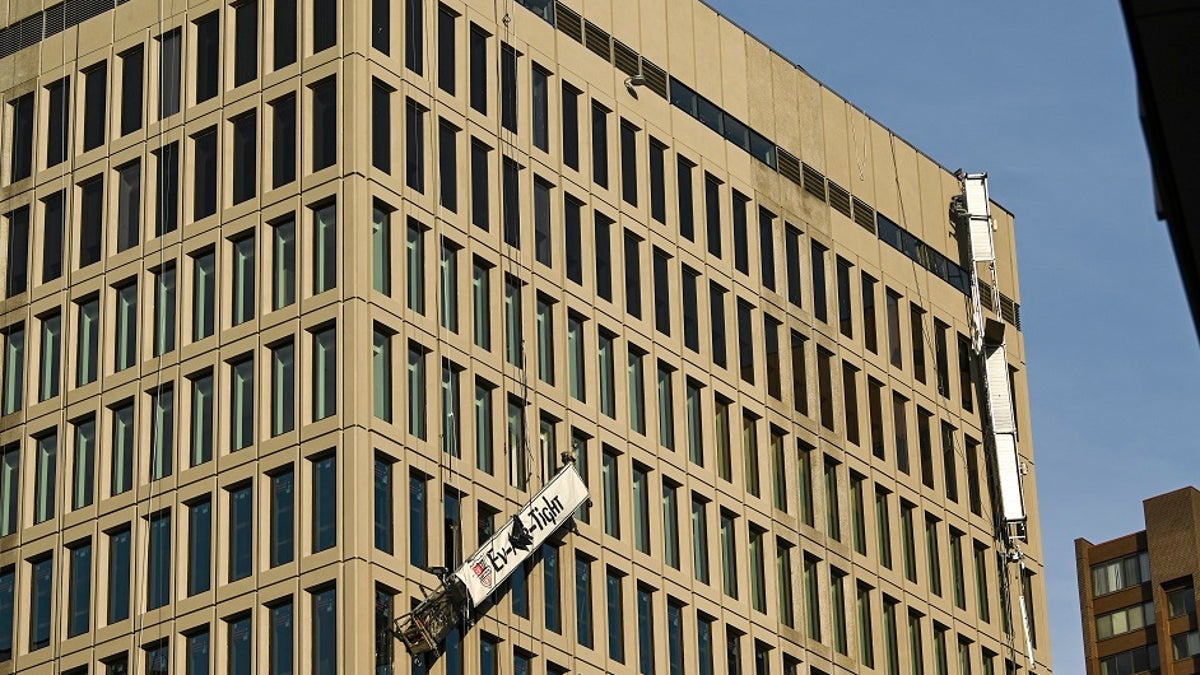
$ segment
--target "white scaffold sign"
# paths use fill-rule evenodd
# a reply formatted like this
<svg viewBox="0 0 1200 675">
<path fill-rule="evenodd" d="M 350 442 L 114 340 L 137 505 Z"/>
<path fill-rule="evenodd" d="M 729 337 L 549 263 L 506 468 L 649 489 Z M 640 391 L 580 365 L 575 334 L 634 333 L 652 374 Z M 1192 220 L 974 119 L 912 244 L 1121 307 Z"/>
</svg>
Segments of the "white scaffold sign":
<svg viewBox="0 0 1200 675">
<path fill-rule="evenodd" d="M 542 543 L 574 514 L 575 510 L 589 498 L 589 492 L 572 463 L 561 471 L 534 496 L 532 500 L 501 528 L 454 573 L 466 588 L 472 606 L 477 606 L 496 590 Z"/>
</svg>

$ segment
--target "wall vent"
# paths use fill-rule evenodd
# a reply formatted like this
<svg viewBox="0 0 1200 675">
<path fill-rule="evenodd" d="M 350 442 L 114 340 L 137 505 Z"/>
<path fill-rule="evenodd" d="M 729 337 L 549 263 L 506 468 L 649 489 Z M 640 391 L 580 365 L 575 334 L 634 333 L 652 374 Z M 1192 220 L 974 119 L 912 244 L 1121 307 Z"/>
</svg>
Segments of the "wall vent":
<svg viewBox="0 0 1200 675">
<path fill-rule="evenodd" d="M 850 195 L 848 191 L 830 180 L 828 181 L 829 195 L 829 202 L 832 207 L 848 218 L 852 217 L 850 202 Z"/>
<path fill-rule="evenodd" d="M 1000 294 L 1000 315 L 1003 320 L 1015 326 L 1017 322 L 1017 317 L 1015 304 L 1013 300 L 1004 294 Z"/>
<path fill-rule="evenodd" d="M 992 290 L 989 284 L 980 280 L 979 285 L 980 302 L 983 307 L 988 310 L 995 311 Z"/>
<path fill-rule="evenodd" d="M 806 191 L 824 201 L 826 200 L 826 196 L 825 177 L 818 171 L 806 163 L 802 165 L 803 177 L 803 186 Z"/>
<path fill-rule="evenodd" d="M 641 71 L 647 87 L 662 98 L 666 99 L 668 94 L 668 80 L 666 72 L 642 56 L 641 63 Z"/>
<path fill-rule="evenodd" d="M 611 62 L 611 46 L 609 34 L 605 31 L 591 22 L 585 20 L 585 45 L 589 50 L 605 59 L 606 62 Z"/>
<path fill-rule="evenodd" d="M 556 21 L 558 29 L 567 36 L 579 43 L 583 43 L 583 21 L 581 16 L 576 12 L 560 2 L 556 6 Z"/>
<path fill-rule="evenodd" d="M 876 232 L 875 221 L 875 214 L 874 209 L 862 200 L 856 197 L 852 198 L 853 210 L 853 218 L 855 222 L 865 229 L 873 234 Z"/>
<path fill-rule="evenodd" d="M 795 184 L 799 186 L 803 186 L 803 173 L 800 162 L 797 158 L 786 152 L 780 149 L 778 152 L 778 169 L 781 174 Z"/>
<path fill-rule="evenodd" d="M 641 74 L 640 70 L 639 57 L 636 51 L 619 41 L 614 39 L 612 43 L 614 65 L 622 72 L 631 77 L 636 76 Z"/>
</svg>

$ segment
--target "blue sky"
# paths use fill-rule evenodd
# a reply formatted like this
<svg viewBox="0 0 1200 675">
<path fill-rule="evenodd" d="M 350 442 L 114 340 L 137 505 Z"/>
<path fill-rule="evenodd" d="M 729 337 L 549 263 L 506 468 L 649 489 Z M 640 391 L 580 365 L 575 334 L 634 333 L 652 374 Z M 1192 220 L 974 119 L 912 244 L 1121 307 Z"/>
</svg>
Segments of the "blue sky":
<svg viewBox="0 0 1200 675">
<path fill-rule="evenodd" d="M 991 196 L 1016 214 L 1024 332 L 1027 346 L 1043 543 L 1045 547 L 1054 669 L 1058 675 L 1084 675 L 1073 542 L 1079 536 L 1098 543 L 1142 528 L 1142 499 L 1200 481 L 1194 466 L 1194 420 L 1200 407 L 1200 355 L 1166 230 L 1155 216 L 1149 164 L 1138 118 L 1134 76 L 1127 37 L 1117 0 L 1024 3 L 756 0 L 707 0 L 720 11 L 945 166 L 989 172 Z"/>
</svg>

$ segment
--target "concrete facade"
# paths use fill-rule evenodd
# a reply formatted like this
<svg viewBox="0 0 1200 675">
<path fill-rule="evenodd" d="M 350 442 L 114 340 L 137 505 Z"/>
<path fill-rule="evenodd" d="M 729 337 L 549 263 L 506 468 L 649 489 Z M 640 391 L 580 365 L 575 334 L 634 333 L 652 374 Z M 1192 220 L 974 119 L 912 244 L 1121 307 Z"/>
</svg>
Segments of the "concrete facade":
<svg viewBox="0 0 1200 675">
<path fill-rule="evenodd" d="M 1026 658 L 1017 592 L 1046 616 L 1013 216 L 993 204 L 1000 305 L 985 312 L 1006 322 L 1030 532 L 1023 578 L 998 547 L 979 369 L 965 341 L 972 332 L 964 243 L 947 212 L 961 185 L 951 173 L 704 4 L 691 0 L 532 3 L 335 0 L 129 0 L 58 32 L 45 28 L 61 7 L 17 0 L 0 9 L 5 27 L 44 12 L 40 39 L 0 59 L 0 241 L 4 241 L 0 418 L 0 623 L 11 617 L 11 651 L 0 672 L 147 672 L 456 673 L 1050 673 L 1047 622 L 1034 620 L 1034 663 Z M 438 584 L 430 567 L 453 563 L 528 499 L 564 451 L 573 454 L 594 496 L 587 515 L 435 658 L 412 663 L 399 643 L 378 631 Z"/>
</svg>

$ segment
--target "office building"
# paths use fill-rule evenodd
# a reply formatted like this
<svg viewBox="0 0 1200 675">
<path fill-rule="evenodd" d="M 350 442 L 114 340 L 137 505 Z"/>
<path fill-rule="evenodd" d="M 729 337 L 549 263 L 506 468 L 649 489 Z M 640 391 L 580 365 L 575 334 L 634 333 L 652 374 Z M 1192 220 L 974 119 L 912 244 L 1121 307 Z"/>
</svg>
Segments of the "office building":
<svg viewBox="0 0 1200 675">
<path fill-rule="evenodd" d="M 1196 582 L 1200 575 L 1200 491 L 1187 487 L 1143 501 L 1145 529 L 1095 545 L 1081 537 L 1075 542 L 1086 666 L 1089 675 L 1121 675 L 1146 672 L 1180 675 L 1198 672 L 1200 644 L 1196 615 Z"/>
<path fill-rule="evenodd" d="M 880 672 L 985 675 L 1050 671 L 1013 216 L 993 203 L 996 272 L 980 296 L 980 316 L 1005 329 L 1000 374 L 1014 392 L 1029 536 L 1009 540 L 995 487 L 1017 476 L 993 467 L 967 241 L 954 212 L 963 181 L 723 17 L 696 0 L 495 3 L 476 0 L 68 0 L 65 5 L 17 0 L 0 9 L 0 241 L 4 242 L 0 341 L 0 672 L 45 673 L 788 673 Z M 437 658 L 413 661 L 387 629 L 439 583 L 433 569 L 459 564 L 553 474 L 567 453 L 588 482 L 593 504 L 450 636 Z M 1019 539 L 1026 571 L 1005 561 Z M 1031 607 L 1027 636 L 1018 605 Z"/>
</svg>

